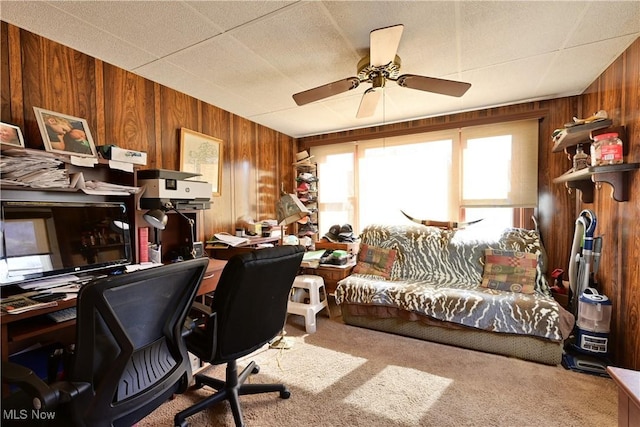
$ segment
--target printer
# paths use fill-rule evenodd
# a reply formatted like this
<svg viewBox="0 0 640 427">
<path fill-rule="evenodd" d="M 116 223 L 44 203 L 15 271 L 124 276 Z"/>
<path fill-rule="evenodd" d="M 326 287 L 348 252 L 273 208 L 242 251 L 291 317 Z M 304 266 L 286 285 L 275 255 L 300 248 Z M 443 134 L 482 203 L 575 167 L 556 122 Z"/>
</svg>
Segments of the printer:
<svg viewBox="0 0 640 427">
<path fill-rule="evenodd" d="M 201 210 L 210 208 L 212 189 L 212 184 L 207 182 L 190 179 L 201 175 L 199 174 L 171 170 L 157 169 L 150 169 L 137 171 L 137 185 L 146 188 L 140 198 L 140 207 L 144 209 L 158 209 L 163 207 L 170 203 L 177 209 L 182 210 Z"/>
</svg>

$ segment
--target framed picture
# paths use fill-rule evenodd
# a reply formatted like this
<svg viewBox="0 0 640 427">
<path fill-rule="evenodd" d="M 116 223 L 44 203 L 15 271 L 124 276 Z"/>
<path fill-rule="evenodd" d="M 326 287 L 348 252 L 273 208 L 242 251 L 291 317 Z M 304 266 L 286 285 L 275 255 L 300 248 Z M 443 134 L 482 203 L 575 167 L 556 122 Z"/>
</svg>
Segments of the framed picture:
<svg viewBox="0 0 640 427">
<path fill-rule="evenodd" d="M 0 122 L 0 143 L 17 147 L 24 147 L 24 141 L 21 129 L 17 126 L 11 124 Z"/>
<path fill-rule="evenodd" d="M 69 155 L 85 157 L 97 157 L 96 149 L 86 120 L 81 118 L 70 116 L 55 112 L 42 109 L 37 107 L 33 107 L 38 125 L 41 133 L 46 151 Z"/>
<path fill-rule="evenodd" d="M 212 196 L 221 196 L 222 163 L 223 141 L 204 134 L 183 128 L 181 128 L 180 155 L 180 170 L 184 172 L 196 173 L 202 175 L 193 179 L 209 182 L 212 186 Z"/>
</svg>

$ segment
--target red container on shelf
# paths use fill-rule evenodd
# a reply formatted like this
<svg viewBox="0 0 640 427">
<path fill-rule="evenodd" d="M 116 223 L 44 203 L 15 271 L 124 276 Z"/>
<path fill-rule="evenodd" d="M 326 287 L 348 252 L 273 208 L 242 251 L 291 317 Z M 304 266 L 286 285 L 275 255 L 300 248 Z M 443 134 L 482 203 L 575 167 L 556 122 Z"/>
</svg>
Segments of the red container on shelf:
<svg viewBox="0 0 640 427">
<path fill-rule="evenodd" d="M 603 133 L 593 137 L 594 142 L 591 145 L 591 165 L 594 166 L 617 164 L 623 163 L 623 145 L 622 140 L 618 138 L 618 133 Z"/>
</svg>

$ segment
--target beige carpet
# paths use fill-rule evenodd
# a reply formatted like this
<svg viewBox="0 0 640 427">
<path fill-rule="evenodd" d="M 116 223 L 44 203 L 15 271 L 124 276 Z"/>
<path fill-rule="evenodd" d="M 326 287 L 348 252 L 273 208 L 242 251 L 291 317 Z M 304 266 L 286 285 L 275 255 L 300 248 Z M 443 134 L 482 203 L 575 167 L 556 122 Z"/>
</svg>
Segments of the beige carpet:
<svg viewBox="0 0 640 427">
<path fill-rule="evenodd" d="M 261 368 L 260 373 L 251 377 L 251 382 L 284 382 L 293 394 L 289 400 L 280 399 L 277 393 L 241 397 L 245 424 L 258 427 L 279 426 L 436 426 L 440 427 L 481 426 L 561 426 L 617 426 L 617 390 L 612 380 L 568 371 L 561 367 L 553 367 L 344 325 L 340 317 L 328 318 L 323 312 L 318 315 L 318 331 L 314 334 L 305 334 L 302 317 L 289 315 L 287 326 L 288 337 L 295 337 L 295 346 L 288 350 L 263 349 L 253 356 Z M 165 404 L 139 423 L 139 427 L 173 425 L 173 415 L 211 392 L 207 387 L 178 396 Z M 234 426 L 233 419 L 227 402 L 187 419 L 191 426 Z M 224 367 L 211 367 L 207 372 L 223 378 Z M 243 368 L 247 361 L 238 364 Z"/>
</svg>

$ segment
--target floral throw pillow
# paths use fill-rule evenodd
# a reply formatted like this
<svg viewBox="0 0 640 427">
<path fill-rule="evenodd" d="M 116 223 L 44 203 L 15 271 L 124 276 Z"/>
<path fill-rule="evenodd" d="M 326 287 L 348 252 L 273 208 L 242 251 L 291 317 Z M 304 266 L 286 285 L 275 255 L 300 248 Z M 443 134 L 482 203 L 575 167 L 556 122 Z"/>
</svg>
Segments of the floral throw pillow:
<svg viewBox="0 0 640 427">
<path fill-rule="evenodd" d="M 493 289 L 520 293 L 533 294 L 535 290 L 536 274 L 536 269 L 538 262 L 538 258 L 537 254 L 524 252 L 492 249 L 485 249 L 485 262 L 482 282 L 480 286 Z"/>
<path fill-rule="evenodd" d="M 391 270 L 396 257 L 397 251 L 393 249 L 389 249 L 361 244 L 358 256 L 358 260 L 353 272 L 360 274 L 378 275 L 388 279 L 390 278 Z"/>
</svg>

